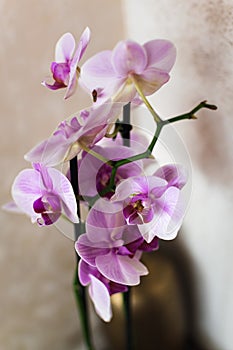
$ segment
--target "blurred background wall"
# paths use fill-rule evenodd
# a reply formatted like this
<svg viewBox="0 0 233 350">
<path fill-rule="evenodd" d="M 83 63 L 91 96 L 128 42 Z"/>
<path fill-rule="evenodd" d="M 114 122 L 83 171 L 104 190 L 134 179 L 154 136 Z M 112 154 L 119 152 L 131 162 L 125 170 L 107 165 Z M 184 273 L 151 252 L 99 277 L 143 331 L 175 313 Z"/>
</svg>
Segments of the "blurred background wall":
<svg viewBox="0 0 233 350">
<path fill-rule="evenodd" d="M 182 123 L 176 127 L 188 148 L 193 164 L 193 190 L 190 206 L 179 241 L 192 263 L 193 288 L 196 299 L 196 320 L 194 332 L 201 342 L 209 345 L 211 349 L 232 350 L 233 279 L 232 272 L 232 252 L 233 248 L 232 227 L 232 85 L 233 74 L 232 63 L 232 19 L 233 3 L 229 0 L 198 1 L 172 0 L 165 1 L 137 0 L 94 1 L 88 0 L 47 1 L 25 0 L 0 0 L 0 13 L 1 134 L 0 143 L 1 165 L 1 205 L 9 201 L 11 184 L 17 173 L 28 165 L 23 159 L 23 155 L 35 144 L 52 132 L 57 123 L 75 111 L 90 104 L 90 100 L 81 91 L 67 101 L 63 100 L 64 91 L 54 93 L 43 88 L 40 83 L 49 73 L 49 64 L 53 60 L 55 43 L 64 32 L 70 31 L 77 39 L 88 24 L 92 32 L 92 40 L 85 55 L 85 59 L 100 50 L 113 48 L 117 41 L 128 37 L 141 43 L 156 38 L 165 38 L 173 41 L 177 48 L 178 55 L 171 79 L 151 100 L 159 113 L 168 116 L 181 113 L 188 110 L 204 98 L 220 107 L 217 112 L 200 111 L 198 121 Z M 73 242 L 61 235 L 55 228 L 41 229 L 31 224 L 29 219 L 23 216 L 11 215 L 1 211 L 0 256 L 0 350 L 45 350 L 49 349 L 64 350 L 82 349 L 82 341 L 72 288 L 72 281 L 75 261 Z M 182 319 L 181 307 L 175 273 L 171 269 L 172 260 L 166 257 L 176 255 L 176 246 L 163 255 L 158 255 L 157 281 L 153 280 L 153 284 L 166 276 L 166 292 L 161 295 L 159 301 L 164 308 L 153 318 L 159 318 L 165 309 L 170 321 L 168 328 L 166 321 L 162 330 L 165 334 L 171 330 L 177 318 Z M 93 314 L 93 327 L 97 335 L 96 342 L 100 349 L 104 349 L 104 341 L 100 325 Z M 176 294 L 176 305 L 169 311 L 167 299 Z"/>
<path fill-rule="evenodd" d="M 50 75 L 50 64 L 54 58 L 55 44 L 62 34 L 69 31 L 74 35 L 77 41 L 85 27 L 89 26 L 92 32 L 92 39 L 84 59 L 100 50 L 111 48 L 123 37 L 122 17 L 120 0 L 116 1 L 101 0 L 97 1 L 85 0 L 40 0 L 0 0 L 0 60 L 1 92 L 0 96 L 1 106 L 1 134 L 0 141 L 1 163 L 1 205 L 9 201 L 11 184 L 18 171 L 29 166 L 22 156 L 33 146 L 51 133 L 60 121 L 81 108 L 89 106 L 91 102 L 82 91 L 67 101 L 63 100 L 64 90 L 53 93 L 42 86 L 40 82 Z M 42 229 L 32 224 L 27 217 L 14 215 L 0 211 L 1 224 L 0 239 L 0 350 L 13 350 L 82 349 L 82 337 L 78 331 L 79 322 L 72 290 L 72 283 L 75 261 L 73 242 L 65 237 L 55 228 Z"/>
<path fill-rule="evenodd" d="M 197 298 L 197 331 L 197 337 L 203 336 L 203 342 L 210 344 L 210 348 L 226 350 L 232 349 L 233 337 L 232 319 L 233 309 L 233 275 L 232 271 L 233 233 L 232 207 L 233 203 L 233 161 L 232 140 L 233 120 L 232 116 L 233 76 L 233 0 L 225 0 L 200 1 L 192 0 L 155 0 L 122 0 L 127 36 L 142 43 L 155 38 L 164 38 L 172 41 L 177 49 L 177 60 L 171 74 L 171 81 L 150 99 L 159 113 L 163 116 L 170 116 L 182 113 L 189 110 L 199 102 L 206 99 L 218 106 L 218 111 L 214 112 L 205 110 L 198 113 L 198 121 L 192 122 L 181 122 L 176 128 L 187 146 L 193 165 L 193 190 L 190 206 L 185 220 L 181 239 L 185 246 L 194 266 L 195 279 L 194 288 Z"/>
</svg>

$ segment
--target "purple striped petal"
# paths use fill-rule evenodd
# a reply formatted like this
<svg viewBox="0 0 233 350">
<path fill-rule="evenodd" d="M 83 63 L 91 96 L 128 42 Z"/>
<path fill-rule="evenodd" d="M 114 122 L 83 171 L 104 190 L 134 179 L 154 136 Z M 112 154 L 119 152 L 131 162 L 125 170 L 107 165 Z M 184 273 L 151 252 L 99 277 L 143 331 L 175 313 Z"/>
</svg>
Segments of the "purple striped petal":
<svg viewBox="0 0 233 350">
<path fill-rule="evenodd" d="M 104 284 L 108 282 L 103 283 L 102 279 L 104 279 L 96 269 L 87 264 L 82 260 L 80 260 L 78 268 L 79 278 L 81 284 L 85 286 L 89 285 L 88 289 L 90 297 L 94 305 L 96 312 L 105 322 L 109 322 L 112 316 L 112 313 L 110 299 L 110 294 L 107 285 Z M 110 287 L 114 293 L 114 287 L 117 293 L 120 290 L 117 285 L 112 284 Z M 125 292 L 125 288 L 121 288 L 124 290 Z"/>
<path fill-rule="evenodd" d="M 146 242 L 149 243 L 156 237 L 167 240 L 173 239 L 176 235 L 181 224 L 184 213 L 182 202 L 180 196 L 180 191 L 175 187 L 169 187 L 166 191 L 161 198 L 158 199 L 156 203 L 155 215 L 152 221 L 138 226 L 139 229 Z"/>
<path fill-rule="evenodd" d="M 159 168 L 154 174 L 156 176 L 164 179 L 168 182 L 168 186 L 174 186 L 180 189 L 182 189 L 185 184 L 186 184 L 188 177 L 187 171 L 185 167 L 182 165 L 178 164 L 178 165 L 173 164 L 169 164 Z"/>
<path fill-rule="evenodd" d="M 72 34 L 70 33 L 65 33 L 58 41 L 55 48 L 55 61 L 59 63 L 60 62 L 66 62 L 70 61 L 73 55 L 75 47 L 75 40 Z"/>
<path fill-rule="evenodd" d="M 40 173 L 33 169 L 25 169 L 18 174 L 13 183 L 12 188 L 12 196 L 17 206 L 25 213 L 32 217 L 34 221 L 39 216 L 35 214 L 33 207 L 34 201 L 41 197 L 45 191 L 41 178 Z"/>
<path fill-rule="evenodd" d="M 163 40 L 157 39 L 158 40 L 153 40 L 146 43 L 143 46 L 146 51 L 147 55 L 148 63 L 148 67 L 151 66 L 168 73 L 174 65 L 176 57 L 176 50 L 173 44 L 167 40 Z"/>
<path fill-rule="evenodd" d="M 117 75 L 120 76 L 126 77 L 130 74 L 134 73 L 137 74 L 141 74 L 147 66 L 147 57 L 146 50 L 140 45 L 135 42 L 127 40 L 129 41 L 122 41 L 117 44 L 112 53 L 112 57 L 111 58 L 113 67 Z"/>
<path fill-rule="evenodd" d="M 70 146 L 69 141 L 64 139 L 63 135 L 59 134 L 56 134 L 41 142 L 37 145 L 24 156 L 25 160 L 26 160 L 33 163 L 38 163 L 36 162 L 42 163 L 47 166 L 54 166 L 63 162 L 65 158 Z"/>
<path fill-rule="evenodd" d="M 83 286 L 87 286 L 91 281 L 90 278 L 90 274 L 95 272 L 96 270 L 96 269 L 89 265 L 85 262 L 82 260 L 80 260 L 78 266 L 78 273 L 80 282 Z"/>
<path fill-rule="evenodd" d="M 140 282 L 140 276 L 148 274 L 148 270 L 138 259 L 134 258 L 130 258 L 126 256 L 117 255 L 111 252 L 107 255 L 101 256 L 96 256 L 96 265 L 99 271 L 107 278 L 114 282 L 119 283 L 130 286 L 134 285 L 138 285 Z"/>
<path fill-rule="evenodd" d="M 114 196 L 111 199 L 112 203 L 114 201 L 121 201 L 125 199 L 133 194 L 146 193 L 148 193 L 148 184 L 147 177 L 142 176 L 140 177 L 136 177 L 127 179 L 122 181 L 116 188 Z"/>
<path fill-rule="evenodd" d="M 38 163 L 34 163 L 33 165 L 34 169 L 40 173 L 41 179 L 43 183 L 44 187 L 48 191 L 52 191 L 53 189 L 53 183 L 48 171 L 48 167 L 47 169 L 43 164 Z"/>
<path fill-rule="evenodd" d="M 48 168 L 48 172 L 53 182 L 54 193 L 56 193 L 57 197 L 61 199 L 62 203 L 62 206 L 66 215 L 72 222 L 76 223 L 80 222 L 79 221 L 77 214 L 77 204 L 76 200 L 71 183 L 70 182 L 61 172 L 53 168 Z"/>
<path fill-rule="evenodd" d="M 75 244 L 75 248 L 80 257 L 88 264 L 92 266 L 96 266 L 95 260 L 98 255 L 104 255 L 108 254 L 110 250 L 109 246 L 106 247 L 106 243 L 101 244 L 101 240 L 100 242 L 93 242 L 89 240 L 87 235 L 86 234 L 82 234 L 78 239 L 78 240 Z"/>
<path fill-rule="evenodd" d="M 97 242 L 101 241 L 113 244 L 113 242 L 116 242 L 116 246 L 120 244 L 123 231 L 125 227 L 125 220 L 122 212 L 122 208 L 120 204 L 116 203 L 112 203 L 107 200 L 103 199 L 99 199 L 91 209 L 88 214 L 86 221 L 86 227 L 87 233 L 89 240 L 93 242 Z"/>
<path fill-rule="evenodd" d="M 88 290 L 89 290 L 89 294 L 94 304 L 95 310 L 97 314 L 102 319 L 106 322 L 110 321 L 112 317 L 112 313 L 110 297 L 109 292 L 107 288 L 104 283 L 103 283 L 93 275 L 90 275 L 91 283 Z"/>
<path fill-rule="evenodd" d="M 77 74 L 79 74 L 77 71 L 78 64 L 82 57 L 89 43 L 90 39 L 90 29 L 87 27 L 82 34 L 76 51 L 73 58 L 72 58 L 69 69 L 70 70 L 69 77 L 69 81 L 67 87 L 66 93 L 64 98 L 66 99 L 70 97 L 74 92 L 76 88 L 77 82 Z"/>
</svg>

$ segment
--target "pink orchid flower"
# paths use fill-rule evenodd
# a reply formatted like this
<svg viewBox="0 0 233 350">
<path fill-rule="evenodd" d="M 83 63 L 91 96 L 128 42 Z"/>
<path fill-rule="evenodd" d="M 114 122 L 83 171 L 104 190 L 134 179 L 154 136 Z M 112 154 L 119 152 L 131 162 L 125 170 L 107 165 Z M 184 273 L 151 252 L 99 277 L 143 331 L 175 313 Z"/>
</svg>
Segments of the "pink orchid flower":
<svg viewBox="0 0 233 350">
<path fill-rule="evenodd" d="M 158 249 L 158 239 L 156 236 L 150 244 L 145 242 L 136 225 L 127 225 L 121 210 L 121 206 L 117 203 L 111 203 L 109 200 L 99 199 L 89 212 L 86 223 L 86 233 L 80 236 L 75 244 L 75 248 L 81 259 L 79 266 L 79 277 L 81 284 L 88 287 L 90 296 L 94 304 L 97 314 L 106 322 L 110 321 L 112 314 L 110 296 L 115 293 L 128 291 L 128 286 L 140 284 L 140 277 L 148 274 L 147 269 L 139 260 L 143 251 L 152 251 Z"/>
<path fill-rule="evenodd" d="M 26 169 L 20 172 L 17 177 L 16 177 L 12 186 L 12 196 L 18 208 L 25 213 L 30 216 L 33 223 L 36 222 L 40 225 L 50 225 L 57 221 L 62 214 L 62 213 L 71 221 L 75 223 L 79 222 L 77 214 L 77 205 L 75 196 L 71 185 L 68 179 L 64 175 L 54 168 L 47 168 L 40 164 L 34 164 L 34 169 Z"/>
<path fill-rule="evenodd" d="M 74 93 L 76 86 L 77 81 L 77 77 L 80 71 L 78 67 L 78 64 L 82 57 L 85 51 L 90 40 L 90 29 L 87 27 L 82 34 L 75 53 L 75 39 L 71 33 L 65 33 L 58 41 L 55 48 L 55 61 L 51 65 L 51 71 L 53 75 L 54 83 L 49 85 L 45 80 L 42 84 L 52 90 L 55 90 L 63 88 L 67 88 L 65 96 L 65 100 L 69 97 Z"/>
<path fill-rule="evenodd" d="M 169 73 L 175 61 L 176 55 L 176 51 L 174 45 L 170 42 L 166 40 L 153 40 L 141 45 L 133 41 L 127 40 L 118 43 L 112 51 L 108 50 L 98 53 L 85 62 L 82 68 L 82 73 L 80 83 L 88 90 L 92 93 L 95 92 L 96 98 L 102 103 L 105 99 L 112 98 L 116 101 L 121 101 L 128 102 L 133 100 L 137 95 L 135 83 L 144 95 L 151 95 L 169 80 Z"/>
<path fill-rule="evenodd" d="M 78 239 L 75 245 L 77 252 L 86 263 L 97 268 L 100 273 L 106 278 L 114 282 L 129 286 L 138 285 L 140 282 L 140 276 L 148 274 L 147 268 L 139 261 L 141 254 L 139 251 L 132 255 L 132 251 L 128 250 L 126 245 L 129 243 L 134 241 L 140 237 L 140 233 L 137 228 L 137 226 L 127 226 L 120 207 L 117 203 L 111 203 L 108 201 L 100 198 L 91 209 L 88 214 L 86 222 L 86 234 L 81 235 Z"/>
<path fill-rule="evenodd" d="M 123 207 L 123 213 L 128 225 L 137 225 L 140 232 L 147 243 L 150 243 L 156 237 L 167 240 L 175 238 L 181 225 L 184 214 L 184 208 L 180 190 L 186 182 L 186 174 L 181 166 L 173 166 L 169 165 L 163 167 L 157 171 L 153 176 L 137 176 L 124 180 L 117 185 L 114 196 L 110 199 L 113 201 L 121 202 Z"/>
<path fill-rule="evenodd" d="M 127 286 L 117 283 L 111 281 L 105 277 L 99 272 L 97 268 L 86 263 L 84 260 L 80 260 L 79 265 L 79 277 L 80 283 L 84 286 L 88 286 L 88 291 L 91 299 L 94 305 L 96 312 L 105 322 L 109 322 L 112 317 L 112 312 L 110 296 L 116 293 L 122 292 L 126 292 L 128 290 Z"/>
<path fill-rule="evenodd" d="M 108 103 L 101 105 L 92 107 L 88 110 L 82 110 L 78 116 L 74 116 L 60 123 L 58 127 L 50 137 L 37 145 L 25 155 L 25 160 L 36 163 L 39 162 L 47 166 L 55 166 L 63 162 L 71 159 L 75 156 L 82 150 L 82 146 L 90 148 L 96 143 L 104 137 L 111 124 L 114 123 L 118 116 L 121 112 L 123 107 L 120 103 Z"/>
</svg>

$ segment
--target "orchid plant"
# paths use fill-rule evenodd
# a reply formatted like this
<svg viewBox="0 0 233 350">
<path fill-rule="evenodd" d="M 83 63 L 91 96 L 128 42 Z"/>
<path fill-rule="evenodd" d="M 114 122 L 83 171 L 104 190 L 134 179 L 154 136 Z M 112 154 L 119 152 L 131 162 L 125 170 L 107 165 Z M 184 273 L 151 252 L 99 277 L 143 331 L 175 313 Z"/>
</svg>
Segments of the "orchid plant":
<svg viewBox="0 0 233 350">
<path fill-rule="evenodd" d="M 86 50 L 90 40 L 90 31 L 87 27 L 82 34 L 75 52 L 75 40 L 71 33 L 66 33 L 58 40 L 55 50 L 55 60 L 51 65 L 53 83 L 43 82 L 44 86 L 52 90 L 65 89 L 65 99 L 69 98 L 76 92 L 77 84 L 91 96 L 93 102 L 91 107 L 84 109 L 61 122 L 51 136 L 34 147 L 25 155 L 25 159 L 32 164 L 32 168 L 23 170 L 16 177 L 12 186 L 12 196 L 14 201 L 6 206 L 8 209 L 27 214 L 31 220 L 41 226 L 53 225 L 63 217 L 74 225 L 76 237 L 75 248 L 77 255 L 77 268 L 75 272 L 74 289 L 80 311 L 86 345 L 89 350 L 94 349 L 91 337 L 86 301 L 86 286 L 96 312 L 103 321 L 108 322 L 112 319 L 111 294 L 120 293 L 124 294 L 127 325 L 127 349 L 133 348 L 130 320 L 130 287 L 140 284 L 141 277 L 150 273 L 141 260 L 143 252 L 156 251 L 159 247 L 159 240 L 170 240 L 175 238 L 181 226 L 184 216 L 185 208 L 182 198 L 182 190 L 188 180 L 188 173 L 182 164 L 164 164 L 148 176 L 144 168 L 146 161 L 155 162 L 152 153 L 163 129 L 166 125 L 187 119 L 195 119 L 195 113 L 202 108 L 215 110 L 217 106 L 211 105 L 204 101 L 187 113 L 166 119 L 161 118 L 149 102 L 147 98 L 169 81 L 170 73 L 176 58 L 176 49 L 170 41 L 158 39 L 150 41 L 142 45 L 130 40 L 121 41 L 111 50 L 102 51 L 90 58 L 80 67 L 78 65 Z M 141 104 L 145 105 L 152 117 L 156 127 L 152 138 L 145 147 L 138 147 L 138 143 L 132 142 L 139 137 L 130 123 L 130 110 Z M 86 217 L 81 217 L 81 207 L 86 210 Z M 58 170 L 62 165 L 63 171 Z"/>
</svg>

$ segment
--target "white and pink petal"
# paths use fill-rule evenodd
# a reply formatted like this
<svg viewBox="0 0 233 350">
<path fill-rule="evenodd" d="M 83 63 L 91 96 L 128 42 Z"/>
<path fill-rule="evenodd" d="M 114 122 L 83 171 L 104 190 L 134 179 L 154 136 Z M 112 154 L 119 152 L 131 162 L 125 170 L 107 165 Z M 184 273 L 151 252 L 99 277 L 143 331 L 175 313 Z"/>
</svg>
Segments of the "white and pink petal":
<svg viewBox="0 0 233 350">
<path fill-rule="evenodd" d="M 96 258 L 96 265 L 98 269 L 102 274 L 104 276 L 110 280 L 114 282 L 131 286 L 140 284 L 140 276 L 148 274 L 147 268 L 136 258 L 131 258 L 128 256 L 116 254 L 112 250 L 108 255 L 98 256 Z"/>
<path fill-rule="evenodd" d="M 96 312 L 103 321 L 108 322 L 111 320 L 112 316 L 112 312 L 110 296 L 109 292 L 107 288 L 103 282 L 91 274 L 90 277 L 91 283 L 90 283 L 88 291 L 91 298 L 93 302 L 95 309 Z"/>
<path fill-rule="evenodd" d="M 76 243 L 75 244 L 75 248 L 80 257 L 88 264 L 92 266 L 96 266 L 96 264 L 95 260 L 98 255 L 104 255 L 108 254 L 110 250 L 109 245 L 108 243 L 108 245 L 103 240 L 101 243 L 101 239 L 100 237 L 100 241 L 94 242 L 89 240 L 87 234 L 82 234 L 78 239 Z"/>
<path fill-rule="evenodd" d="M 176 49 L 175 47 L 170 41 L 161 39 L 155 39 L 157 40 L 152 40 L 144 44 L 143 46 L 146 51 L 147 55 L 148 63 L 147 67 L 155 67 L 155 68 L 168 73 L 174 65 L 176 57 Z"/>
<path fill-rule="evenodd" d="M 66 215 L 72 222 L 77 223 L 79 222 L 79 219 L 77 215 L 77 203 L 72 186 L 70 182 L 65 175 L 64 175 L 59 171 L 58 170 L 53 168 L 49 168 L 48 171 L 53 183 L 54 192 L 61 201 L 64 211 Z"/>
<path fill-rule="evenodd" d="M 134 73 L 135 74 L 141 74 L 147 66 L 147 54 L 145 49 L 139 44 L 133 41 L 128 40 L 122 41 L 118 43 L 112 52 L 111 61 L 115 72 L 118 77 L 122 76 L 127 78 L 128 74 Z"/>
<path fill-rule="evenodd" d="M 183 165 L 179 164 L 168 164 L 159 168 L 153 175 L 164 179 L 168 182 L 168 186 L 174 186 L 180 189 L 184 188 L 183 187 L 186 183 L 188 179 L 188 175 L 187 170 Z"/>
<path fill-rule="evenodd" d="M 69 62 L 71 59 L 73 55 L 75 47 L 75 40 L 72 34 L 70 33 L 64 33 L 58 41 L 55 48 L 55 61 L 58 63 Z"/>
<path fill-rule="evenodd" d="M 41 179 L 40 173 L 33 169 L 25 169 L 18 174 L 13 183 L 12 188 L 12 196 L 17 206 L 25 213 L 32 217 L 34 222 L 38 216 L 35 212 L 33 208 L 33 204 L 35 200 L 42 196 L 45 190 L 43 183 Z"/>
</svg>

